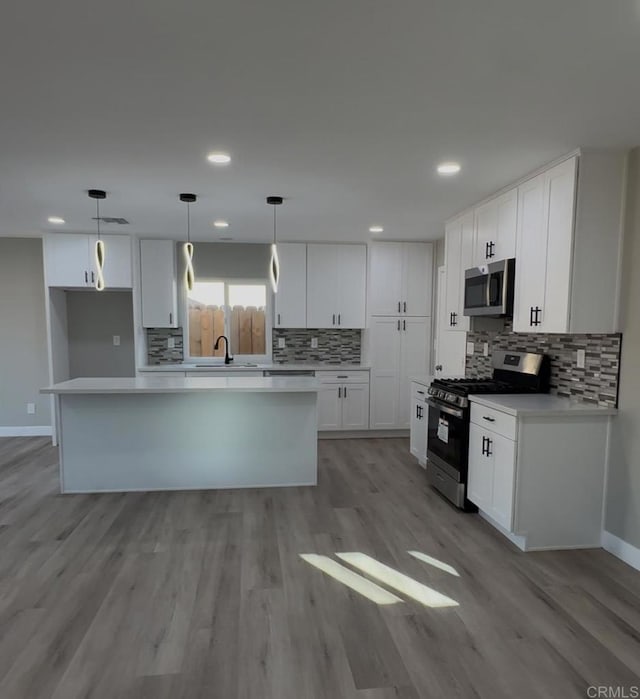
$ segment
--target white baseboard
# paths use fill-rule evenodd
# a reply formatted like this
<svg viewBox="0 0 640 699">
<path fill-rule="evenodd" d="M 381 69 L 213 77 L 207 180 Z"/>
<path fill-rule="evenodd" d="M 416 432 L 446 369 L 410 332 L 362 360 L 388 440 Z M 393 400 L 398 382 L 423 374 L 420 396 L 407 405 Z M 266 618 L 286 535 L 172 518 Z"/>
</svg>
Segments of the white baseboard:
<svg viewBox="0 0 640 699">
<path fill-rule="evenodd" d="M 0 437 L 18 437 L 41 436 L 52 436 L 52 427 L 44 425 L 42 426 L 0 426 Z"/>
<path fill-rule="evenodd" d="M 602 547 L 609 552 L 637 570 L 640 570 L 640 549 L 607 531 L 605 529 L 602 533 Z"/>
</svg>

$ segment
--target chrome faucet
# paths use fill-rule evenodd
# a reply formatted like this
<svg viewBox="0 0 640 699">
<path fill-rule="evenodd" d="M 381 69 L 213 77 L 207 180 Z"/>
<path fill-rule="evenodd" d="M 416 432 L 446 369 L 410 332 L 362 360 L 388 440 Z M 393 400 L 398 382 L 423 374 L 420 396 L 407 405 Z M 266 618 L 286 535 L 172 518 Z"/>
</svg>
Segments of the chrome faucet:
<svg viewBox="0 0 640 699">
<path fill-rule="evenodd" d="M 214 351 L 218 350 L 220 341 L 222 338 L 225 342 L 225 357 L 224 361 L 225 365 L 229 364 L 233 361 L 233 357 L 230 357 L 229 352 L 229 341 L 227 337 L 222 335 L 217 338 L 214 347 Z"/>
</svg>

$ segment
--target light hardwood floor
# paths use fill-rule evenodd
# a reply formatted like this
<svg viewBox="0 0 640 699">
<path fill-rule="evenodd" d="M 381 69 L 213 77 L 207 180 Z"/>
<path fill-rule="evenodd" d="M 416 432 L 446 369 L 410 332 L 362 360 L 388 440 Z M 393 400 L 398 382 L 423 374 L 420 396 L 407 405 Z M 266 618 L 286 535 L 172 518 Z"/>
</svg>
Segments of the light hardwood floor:
<svg viewBox="0 0 640 699">
<path fill-rule="evenodd" d="M 5 699 L 118 699 L 295 699 L 540 698 L 585 697 L 588 685 L 640 686 L 640 574 L 602 550 L 521 554 L 476 515 L 458 513 L 426 486 L 424 473 L 415 463 L 404 440 L 320 441 L 319 487 L 267 490 L 59 496 L 57 492 L 57 453 L 45 438 L 0 440 L 0 698 Z M 454 599 L 459 606 L 429 609 L 399 593 L 402 603 L 380 607 L 306 563 L 298 554 L 313 553 L 330 556 L 347 551 L 364 553 Z M 409 556 L 409 549 L 422 552 L 454 567 L 459 577 Z"/>
</svg>

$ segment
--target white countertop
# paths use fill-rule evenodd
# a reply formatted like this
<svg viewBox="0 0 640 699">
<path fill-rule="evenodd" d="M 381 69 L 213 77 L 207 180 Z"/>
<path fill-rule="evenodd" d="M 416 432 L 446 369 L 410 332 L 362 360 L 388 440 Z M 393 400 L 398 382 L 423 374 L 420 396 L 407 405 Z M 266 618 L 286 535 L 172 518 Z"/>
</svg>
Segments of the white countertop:
<svg viewBox="0 0 640 699">
<path fill-rule="evenodd" d="M 312 377 L 186 377 L 165 377 L 126 378 L 77 378 L 41 389 L 40 393 L 51 394 L 143 394 L 190 393 L 215 392 L 284 393 L 316 393 L 319 389 L 319 383 Z"/>
<path fill-rule="evenodd" d="M 581 402 L 550 394 L 506 394 L 504 395 L 469 395 L 470 403 L 476 403 L 515 416 L 546 416 L 551 417 L 555 416 L 594 415 L 617 415 L 617 409 L 599 406 L 591 403 Z"/>
<path fill-rule="evenodd" d="M 410 381 L 420 384 L 420 385 L 429 387 L 433 379 L 433 375 L 417 375 L 410 377 Z"/>
<path fill-rule="evenodd" d="M 247 366 L 240 363 L 235 366 L 233 362 L 229 365 L 219 364 L 200 366 L 189 363 L 182 363 L 138 366 L 138 372 L 204 372 L 219 371 L 223 373 L 230 370 L 243 372 L 272 370 L 291 371 L 342 371 L 369 370 L 370 366 L 359 364 L 339 364 L 333 365 L 313 363 L 270 363 Z"/>
</svg>

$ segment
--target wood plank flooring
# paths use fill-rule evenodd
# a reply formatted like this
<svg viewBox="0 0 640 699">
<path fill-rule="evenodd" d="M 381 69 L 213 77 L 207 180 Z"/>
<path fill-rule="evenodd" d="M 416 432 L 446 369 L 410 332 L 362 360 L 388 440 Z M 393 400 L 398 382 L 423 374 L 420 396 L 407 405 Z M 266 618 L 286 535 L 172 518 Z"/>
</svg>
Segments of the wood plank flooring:
<svg viewBox="0 0 640 699">
<path fill-rule="evenodd" d="M 57 453 L 46 438 L 0 439 L 0 698 L 5 699 L 200 699 L 444 699 L 449 697 L 543 699 L 586 697 L 589 685 L 640 686 L 640 574 L 602 550 L 521 554 L 476 515 L 460 514 L 427 487 L 424 473 L 409 455 L 405 439 L 320 441 L 319 487 L 263 490 L 61 496 L 57 492 Z M 300 554 L 317 553 L 337 560 L 335 552 L 362 552 L 457 601 L 458 607 L 429 608 L 392 589 L 403 602 L 380 607 L 302 560 Z M 408 555 L 416 550 L 454 567 L 457 576 Z"/>
</svg>

